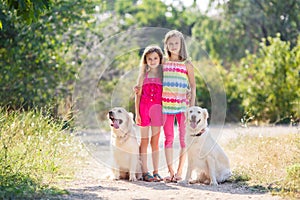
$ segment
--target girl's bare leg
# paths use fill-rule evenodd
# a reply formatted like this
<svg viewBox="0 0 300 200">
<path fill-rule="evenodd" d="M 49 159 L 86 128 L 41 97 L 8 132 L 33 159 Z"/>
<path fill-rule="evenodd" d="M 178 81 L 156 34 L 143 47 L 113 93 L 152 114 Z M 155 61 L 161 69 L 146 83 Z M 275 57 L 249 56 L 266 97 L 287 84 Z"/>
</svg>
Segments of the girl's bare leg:
<svg viewBox="0 0 300 200">
<path fill-rule="evenodd" d="M 147 151 L 149 140 L 149 127 L 142 127 L 140 128 L 141 132 L 141 140 L 140 149 L 140 153 L 142 164 L 142 171 L 143 173 L 147 173 L 148 172 L 147 161 Z"/>
<path fill-rule="evenodd" d="M 159 159 L 159 143 L 160 131 L 161 127 L 153 126 L 152 128 L 151 126 L 152 132 L 151 142 L 152 156 L 153 170 L 153 174 L 157 174 L 158 173 Z"/>
<path fill-rule="evenodd" d="M 168 168 L 170 175 L 170 177 L 173 177 L 174 176 L 173 161 L 173 148 L 165 148 L 165 152 L 166 160 Z"/>
<path fill-rule="evenodd" d="M 186 158 L 186 150 L 185 148 L 181 148 L 179 158 L 179 162 L 177 172 L 177 177 L 181 177 L 182 175 L 182 173 L 184 165 Z"/>
</svg>

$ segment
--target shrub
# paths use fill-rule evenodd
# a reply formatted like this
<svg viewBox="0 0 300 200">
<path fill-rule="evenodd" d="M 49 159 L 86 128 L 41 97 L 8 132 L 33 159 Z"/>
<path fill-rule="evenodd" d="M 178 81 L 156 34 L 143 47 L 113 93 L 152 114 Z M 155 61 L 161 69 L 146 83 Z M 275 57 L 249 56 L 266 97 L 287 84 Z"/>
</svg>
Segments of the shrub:
<svg viewBox="0 0 300 200">
<path fill-rule="evenodd" d="M 63 123 L 56 122 L 48 113 L 41 110 L 28 112 L 14 111 L 9 112 L 0 108 L 0 161 L 0 199 L 5 199 L 34 198 L 51 193 L 58 193 L 65 192 L 49 186 L 61 176 L 67 177 L 72 175 L 72 169 L 66 168 L 76 160 L 78 149 L 80 146 L 71 135 L 62 131 Z"/>
</svg>

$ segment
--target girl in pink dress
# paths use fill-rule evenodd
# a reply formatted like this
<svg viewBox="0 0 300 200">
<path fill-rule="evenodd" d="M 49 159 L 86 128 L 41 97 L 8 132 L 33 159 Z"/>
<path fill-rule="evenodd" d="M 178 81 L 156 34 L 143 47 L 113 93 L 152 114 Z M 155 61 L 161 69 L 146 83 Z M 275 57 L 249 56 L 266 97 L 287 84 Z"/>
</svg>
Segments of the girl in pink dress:
<svg viewBox="0 0 300 200">
<path fill-rule="evenodd" d="M 143 179 L 150 182 L 155 181 L 161 181 L 162 179 L 158 173 L 159 153 L 159 140 L 161 127 L 163 123 L 162 114 L 162 63 L 163 55 L 162 51 L 159 46 L 147 46 L 142 56 L 140 65 L 141 67 L 139 74 L 138 80 L 137 87 L 140 88 L 136 94 L 135 102 L 136 116 L 136 124 L 140 126 L 141 136 L 140 152 L 142 164 Z M 150 142 L 152 151 L 153 175 L 148 171 L 147 162 L 147 150 L 149 142 L 149 131 L 151 128 L 151 138 Z"/>
</svg>

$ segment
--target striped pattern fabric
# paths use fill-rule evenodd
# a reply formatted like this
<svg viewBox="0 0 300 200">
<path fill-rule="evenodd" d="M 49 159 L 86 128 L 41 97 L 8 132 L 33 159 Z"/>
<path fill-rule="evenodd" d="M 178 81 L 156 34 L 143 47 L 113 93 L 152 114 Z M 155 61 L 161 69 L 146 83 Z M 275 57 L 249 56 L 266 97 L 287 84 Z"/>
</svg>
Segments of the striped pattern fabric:
<svg viewBox="0 0 300 200">
<path fill-rule="evenodd" d="M 188 102 L 186 95 L 186 94 L 188 87 L 188 80 L 187 71 L 185 63 L 185 61 L 180 62 L 176 61 L 169 61 L 167 60 L 163 65 L 163 90 L 162 97 L 163 113 L 166 114 L 176 114 L 181 112 L 185 112 Z"/>
</svg>

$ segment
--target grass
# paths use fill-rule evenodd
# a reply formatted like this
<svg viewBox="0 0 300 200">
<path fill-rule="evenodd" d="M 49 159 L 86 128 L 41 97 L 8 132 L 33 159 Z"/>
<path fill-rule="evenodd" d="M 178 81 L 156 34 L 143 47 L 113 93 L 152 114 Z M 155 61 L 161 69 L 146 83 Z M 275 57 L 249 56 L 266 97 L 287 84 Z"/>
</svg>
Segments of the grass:
<svg viewBox="0 0 300 200">
<path fill-rule="evenodd" d="M 236 139 L 231 141 L 226 147 L 226 151 L 230 159 L 234 174 L 233 181 L 246 183 L 254 190 L 258 190 L 262 192 L 269 191 L 274 194 L 286 197 L 293 199 L 300 198 L 300 134 L 283 134 L 281 135 L 272 137 L 268 136 L 261 137 L 257 136 L 241 135 Z"/>
<path fill-rule="evenodd" d="M 55 121 L 47 112 L 42 111 L 31 111 L 27 112 L 13 111 L 8 111 L 0 108 L 0 199 L 45 199 L 68 192 L 57 187 L 60 183 L 72 178 L 76 168 L 82 165 L 83 147 L 70 133 L 66 133 L 63 129 L 64 123 Z M 271 137 L 262 137 L 242 134 L 231 142 L 224 148 L 230 159 L 234 174 L 232 181 L 241 184 L 247 184 L 253 191 L 269 192 L 289 198 L 295 199 L 300 198 L 300 134 L 284 134 Z"/>
<path fill-rule="evenodd" d="M 32 199 L 67 193 L 68 192 L 55 187 L 55 183 L 59 181 L 61 177 L 70 178 L 73 176 L 75 163 L 80 161 L 80 157 L 79 153 L 82 146 L 76 141 L 72 135 L 62 130 L 64 124 L 56 121 L 51 117 L 49 113 L 42 111 L 31 111 L 27 112 L 13 111 L 8 111 L 0 108 L 0 195 L 0 199 Z"/>
</svg>

